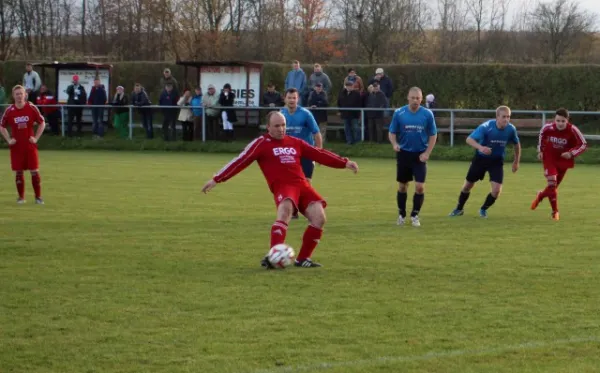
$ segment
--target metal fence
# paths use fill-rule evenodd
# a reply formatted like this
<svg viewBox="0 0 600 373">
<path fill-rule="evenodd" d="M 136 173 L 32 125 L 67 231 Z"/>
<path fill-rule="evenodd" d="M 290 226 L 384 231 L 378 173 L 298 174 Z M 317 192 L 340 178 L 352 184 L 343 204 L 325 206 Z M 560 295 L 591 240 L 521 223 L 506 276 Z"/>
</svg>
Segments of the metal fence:
<svg viewBox="0 0 600 373">
<path fill-rule="evenodd" d="M 182 110 L 182 106 L 161 106 L 157 105 L 143 106 L 84 105 L 72 105 L 61 104 L 57 105 L 36 105 L 40 108 L 51 107 L 60 107 L 61 129 L 61 134 L 64 138 L 66 133 L 67 113 L 69 106 L 83 109 L 100 108 L 111 110 L 118 108 L 127 108 L 129 113 L 129 139 L 133 139 L 133 131 L 136 126 L 134 122 L 134 113 L 140 109 L 148 109 L 153 112 L 168 109 Z M 491 109 L 437 109 L 430 109 L 436 114 L 442 114 L 450 119 L 448 127 L 438 127 L 438 132 L 448 133 L 450 146 L 454 146 L 455 136 L 466 131 L 457 129 L 456 123 L 459 119 L 456 115 L 465 113 L 478 114 L 489 114 L 489 119 L 495 117 L 495 110 Z M 313 108 L 305 107 L 310 110 L 330 112 L 360 112 L 360 135 L 361 141 L 365 141 L 366 120 L 369 112 L 383 112 L 387 122 L 391 121 L 391 115 L 396 108 L 383 109 L 377 108 L 345 108 L 333 107 Z M 512 119 L 520 115 L 539 116 L 539 129 L 552 118 L 554 111 L 530 110 L 512 110 Z M 280 109 L 280 107 L 233 107 L 237 113 L 244 112 L 244 117 L 248 118 L 247 113 L 258 112 L 256 127 L 263 128 L 260 124 L 261 113 L 265 114 L 271 111 Z M 184 109 L 202 109 L 202 142 L 206 141 L 207 130 L 206 125 L 206 107 L 185 106 Z M 596 116 L 600 118 L 600 112 L 572 111 L 570 115 Z M 594 134 L 583 134 L 587 140 L 600 140 L 600 135 Z M 331 129 L 343 129 L 343 125 L 327 125 Z M 230 107 L 213 107 L 209 109 L 233 109 Z M 160 127 L 153 123 L 153 128 Z M 481 122 L 488 120 L 482 117 Z"/>
</svg>

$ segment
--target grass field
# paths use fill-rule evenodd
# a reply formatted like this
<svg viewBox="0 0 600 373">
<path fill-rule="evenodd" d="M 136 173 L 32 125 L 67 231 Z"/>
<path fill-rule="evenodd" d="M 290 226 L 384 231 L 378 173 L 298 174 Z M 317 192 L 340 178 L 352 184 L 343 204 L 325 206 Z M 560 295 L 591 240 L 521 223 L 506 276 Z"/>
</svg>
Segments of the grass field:
<svg viewBox="0 0 600 373">
<path fill-rule="evenodd" d="M 42 152 L 42 176 L 46 206 L 33 205 L 32 188 L 27 176 L 27 205 L 16 206 L 13 176 L 5 164 L 0 175 L 0 373 L 167 372 L 280 373 L 287 372 L 429 372 L 459 373 L 478 372 L 600 372 L 600 197 L 597 186 L 600 167 L 580 165 L 569 173 L 560 193 L 561 222 L 550 221 L 547 201 L 535 213 L 529 210 L 530 199 L 544 183 L 539 165 L 525 164 L 517 174 L 507 174 L 504 193 L 485 220 L 476 217 L 478 209 L 489 189 L 485 183 L 475 187 L 464 217 L 450 218 L 468 163 L 431 162 L 421 228 L 396 227 L 394 160 L 359 159 L 360 174 L 317 167 L 314 184 L 328 201 L 328 222 L 322 242 L 313 256 L 324 268 L 265 271 L 258 264 L 268 248 L 269 230 L 275 216 L 271 197 L 256 165 L 207 195 L 200 195 L 201 185 L 231 157 L 226 155 L 107 152 Z M 287 242 L 298 250 L 305 220 L 292 221 Z M 7 151 L 1 150 L 0 160 L 8 160 Z"/>
</svg>

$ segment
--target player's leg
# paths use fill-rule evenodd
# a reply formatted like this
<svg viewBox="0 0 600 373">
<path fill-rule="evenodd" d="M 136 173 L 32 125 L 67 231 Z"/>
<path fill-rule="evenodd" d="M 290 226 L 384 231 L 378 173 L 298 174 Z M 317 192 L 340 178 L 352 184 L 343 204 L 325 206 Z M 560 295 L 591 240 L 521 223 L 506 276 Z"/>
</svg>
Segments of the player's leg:
<svg viewBox="0 0 600 373">
<path fill-rule="evenodd" d="M 31 176 L 31 180 L 35 195 L 35 200 L 36 204 L 44 204 L 41 194 L 41 177 L 39 171 L 39 159 L 38 152 L 36 148 L 32 148 L 28 150 L 26 165 L 26 169 L 30 171 Z"/>
<path fill-rule="evenodd" d="M 566 175 L 567 170 L 565 170 L 559 169 L 557 173 L 556 187 L 558 190 L 558 188 L 564 179 L 564 178 Z"/>
<path fill-rule="evenodd" d="M 303 235 L 302 245 L 296 259 L 295 266 L 302 267 L 321 267 L 321 264 L 312 261 L 311 257 L 315 249 L 322 237 L 323 231 L 323 227 L 326 222 L 325 210 L 326 204 L 318 193 L 311 188 L 308 188 L 301 198 L 300 205 L 301 210 L 310 222 Z"/>
<path fill-rule="evenodd" d="M 558 170 L 554 164 L 548 162 L 544 162 L 544 174 L 547 181 L 546 188 L 543 190 L 538 192 L 531 205 L 531 209 L 535 210 L 544 198 L 550 198 L 550 196 L 554 194 L 554 191 L 557 187 L 557 180 Z"/>
<path fill-rule="evenodd" d="M 558 201 L 558 195 L 557 191 L 558 181 L 558 173 L 554 175 L 547 175 L 547 185 L 542 194 L 543 196 L 548 198 L 552 209 L 552 214 L 551 216 L 553 220 L 559 220 Z"/>
<path fill-rule="evenodd" d="M 276 245 L 284 243 L 287 233 L 288 225 L 293 213 L 298 209 L 298 203 L 300 196 L 300 188 L 297 186 L 283 186 L 275 190 L 273 194 L 275 203 L 277 207 L 277 216 L 275 221 L 271 227 L 270 234 L 270 248 Z M 265 256 L 261 261 L 261 266 L 268 268 L 275 268 L 268 262 L 268 256 Z"/>
<path fill-rule="evenodd" d="M 413 208 L 411 212 L 411 217 L 412 225 L 416 227 L 420 226 L 419 214 L 423 204 L 424 200 L 425 183 L 427 171 L 427 166 L 425 162 L 421 162 L 417 155 L 412 155 L 418 158 L 413 160 L 412 169 L 412 175 L 415 181 L 415 192 L 413 196 Z"/>
<path fill-rule="evenodd" d="M 25 203 L 24 194 L 25 192 L 24 173 L 26 158 L 26 153 L 14 147 L 14 144 L 10 149 L 11 167 L 15 174 L 15 183 L 18 194 L 17 203 L 21 204 Z"/>
<path fill-rule="evenodd" d="M 477 180 L 473 178 L 472 174 L 469 172 L 460 192 L 457 205 L 455 209 L 448 216 L 462 216 L 464 213 L 464 206 L 470 197 L 470 193 L 474 186 Z"/>
<path fill-rule="evenodd" d="M 502 190 L 503 176 L 503 165 L 501 161 L 493 161 L 494 163 L 488 165 L 488 171 L 490 180 L 491 188 L 491 192 L 487 195 L 485 200 L 483 204 L 480 209 L 480 216 L 485 218 L 487 215 L 487 211 L 495 202 L 499 196 Z"/>
<path fill-rule="evenodd" d="M 396 179 L 398 183 L 397 199 L 398 215 L 397 224 L 402 225 L 405 223 L 406 213 L 407 191 L 410 183 L 413 179 L 413 175 L 412 168 L 410 165 L 409 160 L 407 160 L 407 153 L 402 151 L 397 153 L 397 175 Z"/>
</svg>

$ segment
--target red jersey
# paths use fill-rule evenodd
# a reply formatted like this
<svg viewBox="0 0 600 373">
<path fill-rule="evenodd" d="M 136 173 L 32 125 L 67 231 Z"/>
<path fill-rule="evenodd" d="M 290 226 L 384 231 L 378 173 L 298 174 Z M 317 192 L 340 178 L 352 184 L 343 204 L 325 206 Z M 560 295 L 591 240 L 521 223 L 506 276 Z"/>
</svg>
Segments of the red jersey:
<svg viewBox="0 0 600 373">
<path fill-rule="evenodd" d="M 54 96 L 49 92 L 45 92 L 39 94 L 36 99 L 36 105 L 40 106 L 49 105 L 57 105 L 58 103 L 57 98 Z M 42 107 L 41 110 L 44 114 L 49 115 L 59 110 L 59 107 Z"/>
<path fill-rule="evenodd" d="M 333 168 L 345 168 L 348 159 L 323 149 L 319 149 L 312 146 L 300 139 L 286 135 L 283 139 L 279 140 L 265 134 L 255 139 L 235 158 L 216 174 L 213 179 L 218 183 L 228 180 L 243 170 L 256 160 L 272 192 L 276 186 L 287 184 L 300 184 L 307 183 L 302 169 L 300 159 L 305 158 Z"/>
<path fill-rule="evenodd" d="M 567 168 L 572 168 L 574 165 L 574 158 L 586 151 L 587 145 L 585 138 L 576 126 L 567 122 L 567 127 L 563 130 L 559 130 L 554 122 L 542 126 L 539 136 L 538 151 L 543 153 L 543 161 L 550 163 L 559 164 Z M 561 153 L 569 152 L 574 156 L 570 159 L 561 158 Z"/>
<path fill-rule="evenodd" d="M 5 128 L 10 126 L 11 130 L 11 135 L 16 141 L 14 146 L 20 148 L 30 143 L 29 138 L 34 136 L 34 125 L 35 123 L 39 124 L 44 123 L 44 119 L 37 107 L 27 101 L 23 108 L 19 109 L 14 104 L 9 106 L 6 110 L 1 120 L 0 125 Z"/>
</svg>

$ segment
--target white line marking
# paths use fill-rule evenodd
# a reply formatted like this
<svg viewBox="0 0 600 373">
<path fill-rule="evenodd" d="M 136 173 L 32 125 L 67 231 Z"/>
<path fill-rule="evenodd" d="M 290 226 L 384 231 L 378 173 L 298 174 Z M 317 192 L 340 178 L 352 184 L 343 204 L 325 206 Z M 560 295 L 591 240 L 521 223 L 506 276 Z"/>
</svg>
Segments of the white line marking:
<svg viewBox="0 0 600 373">
<path fill-rule="evenodd" d="M 370 366 L 378 364 L 402 362 L 406 362 L 423 361 L 444 358 L 463 356 L 493 355 L 516 350 L 529 350 L 538 348 L 551 347 L 562 345 L 593 342 L 600 343 L 600 337 L 596 336 L 586 337 L 566 339 L 562 339 L 546 342 L 541 341 L 527 342 L 521 344 L 501 346 L 500 347 L 469 350 L 455 350 L 434 352 L 430 352 L 422 355 L 404 356 L 387 356 L 376 358 L 351 361 L 329 362 L 283 367 L 255 371 L 252 373 L 287 373 L 320 371 L 334 368 L 354 366 Z"/>
</svg>

